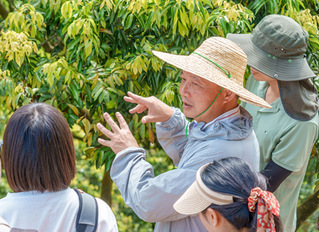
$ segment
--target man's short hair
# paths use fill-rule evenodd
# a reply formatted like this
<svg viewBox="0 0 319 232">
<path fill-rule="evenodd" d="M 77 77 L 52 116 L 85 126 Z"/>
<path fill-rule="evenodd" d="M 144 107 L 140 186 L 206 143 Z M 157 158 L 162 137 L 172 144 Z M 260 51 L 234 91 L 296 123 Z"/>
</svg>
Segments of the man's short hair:
<svg viewBox="0 0 319 232">
<path fill-rule="evenodd" d="M 34 190 L 42 192 L 47 191 L 53 192 L 67 188 L 74 177 L 76 171 L 75 154 L 72 135 L 67 122 L 63 115 L 55 108 L 45 103 L 32 103 L 24 106 L 20 108 L 12 115 L 7 124 L 4 135 L 2 151 L 4 168 L 9 185 L 14 192 L 32 191 Z"/>
</svg>

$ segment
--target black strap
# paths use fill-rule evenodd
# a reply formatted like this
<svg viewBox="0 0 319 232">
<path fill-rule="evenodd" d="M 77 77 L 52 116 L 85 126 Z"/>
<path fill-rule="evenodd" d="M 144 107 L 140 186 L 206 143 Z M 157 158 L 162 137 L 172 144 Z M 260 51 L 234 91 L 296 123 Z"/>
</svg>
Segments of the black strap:
<svg viewBox="0 0 319 232">
<path fill-rule="evenodd" d="M 98 206 L 95 198 L 92 196 L 84 192 L 80 192 L 78 189 L 74 189 L 74 190 L 77 194 L 79 198 L 79 207 L 77 215 L 76 224 L 76 232 L 95 232 L 97 228 L 98 216 Z"/>
</svg>

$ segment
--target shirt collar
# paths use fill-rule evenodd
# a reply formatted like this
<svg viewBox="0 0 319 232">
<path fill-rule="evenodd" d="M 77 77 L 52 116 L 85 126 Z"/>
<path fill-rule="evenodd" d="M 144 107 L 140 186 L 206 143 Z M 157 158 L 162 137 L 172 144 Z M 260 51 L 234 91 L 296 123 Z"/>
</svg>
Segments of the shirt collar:
<svg viewBox="0 0 319 232">
<path fill-rule="evenodd" d="M 240 115 L 240 106 L 237 106 L 237 107 L 224 113 L 213 120 L 205 124 L 203 128 L 202 128 L 203 130 L 207 128 L 209 126 L 213 124 L 217 121 L 218 121 L 228 118 L 232 116 L 236 116 Z"/>
</svg>

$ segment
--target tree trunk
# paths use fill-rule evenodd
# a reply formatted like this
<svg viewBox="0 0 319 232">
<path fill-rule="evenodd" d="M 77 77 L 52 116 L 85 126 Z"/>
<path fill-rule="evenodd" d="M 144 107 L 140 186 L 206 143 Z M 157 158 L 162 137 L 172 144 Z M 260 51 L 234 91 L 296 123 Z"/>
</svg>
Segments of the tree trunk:
<svg viewBox="0 0 319 232">
<path fill-rule="evenodd" d="M 4 5 L 3 5 L 1 1 L 0 2 L 0 14 L 3 19 L 6 19 L 7 15 L 8 17 L 9 12 Z"/>
<path fill-rule="evenodd" d="M 315 192 L 306 199 L 303 203 L 298 206 L 297 211 L 297 229 L 301 226 L 308 217 L 312 215 L 315 210 L 319 207 L 319 187 Z"/>
<path fill-rule="evenodd" d="M 101 199 L 104 200 L 111 208 L 112 201 L 111 196 L 112 198 L 112 183 L 113 183 L 110 177 L 110 171 L 106 171 L 108 172 L 104 172 L 104 175 L 101 186 Z"/>
</svg>

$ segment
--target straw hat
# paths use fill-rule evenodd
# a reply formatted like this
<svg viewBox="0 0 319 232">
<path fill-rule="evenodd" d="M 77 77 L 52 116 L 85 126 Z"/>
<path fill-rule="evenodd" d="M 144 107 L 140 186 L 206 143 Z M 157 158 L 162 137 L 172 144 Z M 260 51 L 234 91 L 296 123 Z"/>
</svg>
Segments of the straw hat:
<svg viewBox="0 0 319 232">
<path fill-rule="evenodd" d="M 204 165 L 197 171 L 196 176 L 196 180 L 175 203 L 173 206 L 176 211 L 181 214 L 190 215 L 200 213 L 208 207 L 213 203 L 217 205 L 223 205 L 233 203 L 233 196 L 227 194 L 216 192 L 210 189 L 204 184 L 202 180 L 201 175 L 204 169 L 212 163 L 209 163 Z"/>
<path fill-rule="evenodd" d="M 152 51 L 154 55 L 166 62 L 176 67 L 196 75 L 227 89 L 238 95 L 240 100 L 261 107 L 272 108 L 266 101 L 247 90 L 243 86 L 243 79 L 246 68 L 247 61 L 247 57 L 243 51 L 233 42 L 227 39 L 220 37 L 212 37 L 205 40 L 194 52 L 187 56 L 183 55 L 177 55 L 156 51 Z M 230 73 L 230 77 L 226 75 Z"/>
</svg>

